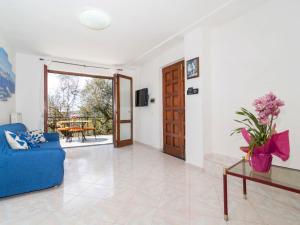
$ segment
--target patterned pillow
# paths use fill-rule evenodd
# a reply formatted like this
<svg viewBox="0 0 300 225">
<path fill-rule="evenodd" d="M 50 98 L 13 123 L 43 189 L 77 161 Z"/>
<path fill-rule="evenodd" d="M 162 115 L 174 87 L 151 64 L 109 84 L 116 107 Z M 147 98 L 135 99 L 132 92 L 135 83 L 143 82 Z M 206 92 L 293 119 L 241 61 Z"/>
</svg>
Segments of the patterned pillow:
<svg viewBox="0 0 300 225">
<path fill-rule="evenodd" d="M 20 137 L 12 132 L 8 131 L 5 131 L 5 133 L 6 139 L 11 148 L 16 150 L 25 149 L 23 150 L 29 149 L 28 145 L 26 141 L 20 139 Z"/>
<path fill-rule="evenodd" d="M 22 132 L 18 134 L 21 140 L 22 140 L 26 141 L 29 147 L 32 148 L 36 148 L 41 147 L 36 143 L 38 142 L 35 142 L 31 136 L 32 135 L 30 135 L 26 132 Z"/>
<path fill-rule="evenodd" d="M 42 130 L 35 130 L 33 131 L 28 131 L 28 133 L 31 137 L 32 140 L 36 143 L 42 143 L 46 142 L 46 139 L 45 138 Z"/>
</svg>

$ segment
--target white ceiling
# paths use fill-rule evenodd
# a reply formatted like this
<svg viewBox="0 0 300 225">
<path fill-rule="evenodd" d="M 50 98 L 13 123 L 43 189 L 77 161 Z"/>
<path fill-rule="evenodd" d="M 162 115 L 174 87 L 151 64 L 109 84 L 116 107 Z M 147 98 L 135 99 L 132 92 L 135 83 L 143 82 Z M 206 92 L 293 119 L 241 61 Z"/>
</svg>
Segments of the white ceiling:
<svg viewBox="0 0 300 225">
<path fill-rule="evenodd" d="M 95 62 L 106 64 L 125 64 L 139 57 L 168 38 L 211 12 L 215 9 L 225 4 L 229 0 L 0 0 L 0 32 L 4 37 L 17 51 L 80 60 Z M 78 13 L 89 7 L 100 8 L 109 14 L 112 19 L 112 24 L 108 29 L 100 31 L 89 30 L 78 22 Z"/>
</svg>

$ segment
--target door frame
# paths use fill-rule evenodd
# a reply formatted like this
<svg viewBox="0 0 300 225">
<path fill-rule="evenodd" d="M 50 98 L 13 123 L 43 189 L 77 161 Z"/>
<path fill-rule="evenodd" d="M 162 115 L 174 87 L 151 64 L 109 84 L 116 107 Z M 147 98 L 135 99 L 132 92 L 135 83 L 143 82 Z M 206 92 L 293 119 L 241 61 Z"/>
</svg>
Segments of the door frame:
<svg viewBox="0 0 300 225">
<path fill-rule="evenodd" d="M 45 133 L 48 132 L 48 79 L 49 73 L 54 73 L 63 75 L 72 76 L 87 77 L 103 79 L 112 80 L 112 100 L 114 104 L 114 80 L 113 77 L 100 75 L 89 74 L 73 72 L 70 72 L 55 70 L 48 69 L 47 65 L 44 65 L 44 131 Z M 114 115 L 113 117 L 113 141 L 114 139 Z M 113 103 L 112 105 L 112 110 L 114 114 L 114 105 Z"/>
<path fill-rule="evenodd" d="M 115 74 L 113 80 L 114 80 L 113 84 L 114 84 L 113 90 L 114 102 L 114 124 L 113 122 L 114 128 L 113 127 L 114 132 L 114 136 L 113 134 L 114 142 L 114 146 L 117 147 L 121 147 L 134 144 L 133 143 L 133 81 L 132 77 L 123 75 L 121 74 Z M 131 115 L 131 119 L 129 120 L 120 120 L 120 110 L 120 93 L 119 78 L 129 79 L 130 81 L 130 85 L 131 91 L 130 95 Z M 121 141 L 120 138 L 120 124 L 123 123 L 128 123 L 130 122 L 131 124 L 131 139 Z M 116 127 L 116 124 L 118 124 L 118 127 Z"/>
<path fill-rule="evenodd" d="M 174 156 L 172 156 L 183 160 L 186 160 L 186 140 L 185 142 L 186 136 L 186 131 L 185 133 L 186 125 L 186 116 L 185 97 L 185 62 L 184 58 L 179 60 L 162 67 L 161 71 L 162 73 L 162 116 L 163 134 L 163 152 L 166 153 L 165 150 L 165 132 L 164 117 L 165 119 L 164 112 L 164 102 L 165 94 L 164 79 L 164 75 L 163 71 L 165 68 L 173 66 L 177 64 L 181 64 L 182 66 L 183 79 L 182 80 L 183 84 L 184 98 L 183 97 L 184 105 L 184 144 L 184 153 L 183 158 Z"/>
</svg>

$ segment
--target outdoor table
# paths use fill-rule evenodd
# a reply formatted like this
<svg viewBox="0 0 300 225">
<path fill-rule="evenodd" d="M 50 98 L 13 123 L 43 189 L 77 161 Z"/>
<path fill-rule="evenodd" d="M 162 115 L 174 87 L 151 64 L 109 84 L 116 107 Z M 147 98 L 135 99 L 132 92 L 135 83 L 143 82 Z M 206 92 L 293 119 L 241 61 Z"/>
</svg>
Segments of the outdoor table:
<svg viewBox="0 0 300 225">
<path fill-rule="evenodd" d="M 84 126 L 89 123 L 93 121 L 89 120 L 66 120 L 64 121 L 60 121 L 58 122 L 62 124 L 66 125 L 65 124 L 69 125 L 68 128 L 69 133 L 68 131 L 67 141 L 72 139 L 71 138 L 73 133 L 80 132 L 82 135 L 82 142 L 86 141 L 86 138 L 84 133 L 85 131 Z M 79 127 L 75 127 L 74 124 L 78 124 Z"/>
<path fill-rule="evenodd" d="M 71 136 L 71 134 L 69 130 L 71 128 L 67 127 L 63 127 L 65 128 L 57 128 L 57 131 L 61 132 L 66 138 L 67 143 L 68 142 Z"/>
<path fill-rule="evenodd" d="M 227 185 L 227 175 L 238 177 L 243 179 L 243 190 L 244 198 L 247 199 L 247 192 L 246 181 L 248 180 L 270 186 L 274 187 L 288 191 L 300 194 L 300 170 L 284 167 L 280 166 L 272 165 L 270 171 L 267 173 L 261 173 L 253 171 L 247 160 L 243 159 L 230 167 L 224 169 L 223 180 L 224 204 L 224 219 L 228 222 L 228 208 Z"/>
<path fill-rule="evenodd" d="M 59 121 L 59 123 L 64 124 L 69 124 L 71 126 L 73 124 L 81 124 L 81 127 L 85 126 L 84 125 L 89 123 L 93 121 L 90 120 L 67 120 L 63 121 Z"/>
</svg>

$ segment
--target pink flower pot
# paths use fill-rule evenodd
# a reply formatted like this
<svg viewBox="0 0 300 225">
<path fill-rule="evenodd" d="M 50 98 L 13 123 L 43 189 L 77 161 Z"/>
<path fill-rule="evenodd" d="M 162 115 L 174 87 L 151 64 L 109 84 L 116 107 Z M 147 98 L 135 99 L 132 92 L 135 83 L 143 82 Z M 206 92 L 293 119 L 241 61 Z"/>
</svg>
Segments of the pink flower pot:
<svg viewBox="0 0 300 225">
<path fill-rule="evenodd" d="M 288 130 L 283 132 L 274 134 L 272 136 L 264 145 L 257 147 L 253 148 L 253 152 L 249 160 L 249 164 L 254 169 L 252 170 L 265 173 L 269 171 L 271 167 L 272 163 L 272 154 L 278 157 L 284 161 L 288 160 L 289 159 L 290 153 L 289 136 L 289 132 Z M 248 131 L 244 128 L 241 131 L 242 135 L 249 145 L 251 141 L 251 137 Z M 249 151 L 249 147 L 242 147 L 240 148 L 243 152 L 248 153 Z"/>
<path fill-rule="evenodd" d="M 271 145 L 271 141 L 269 139 L 263 146 L 255 147 L 249 161 L 250 166 L 252 167 L 254 171 L 266 173 L 269 172 L 270 169 L 272 164 L 272 157 L 270 149 Z"/>
<path fill-rule="evenodd" d="M 265 173 L 269 172 L 272 164 L 272 158 L 273 158 L 271 154 L 253 154 L 250 158 L 249 163 L 253 170 L 259 172 Z"/>
</svg>

